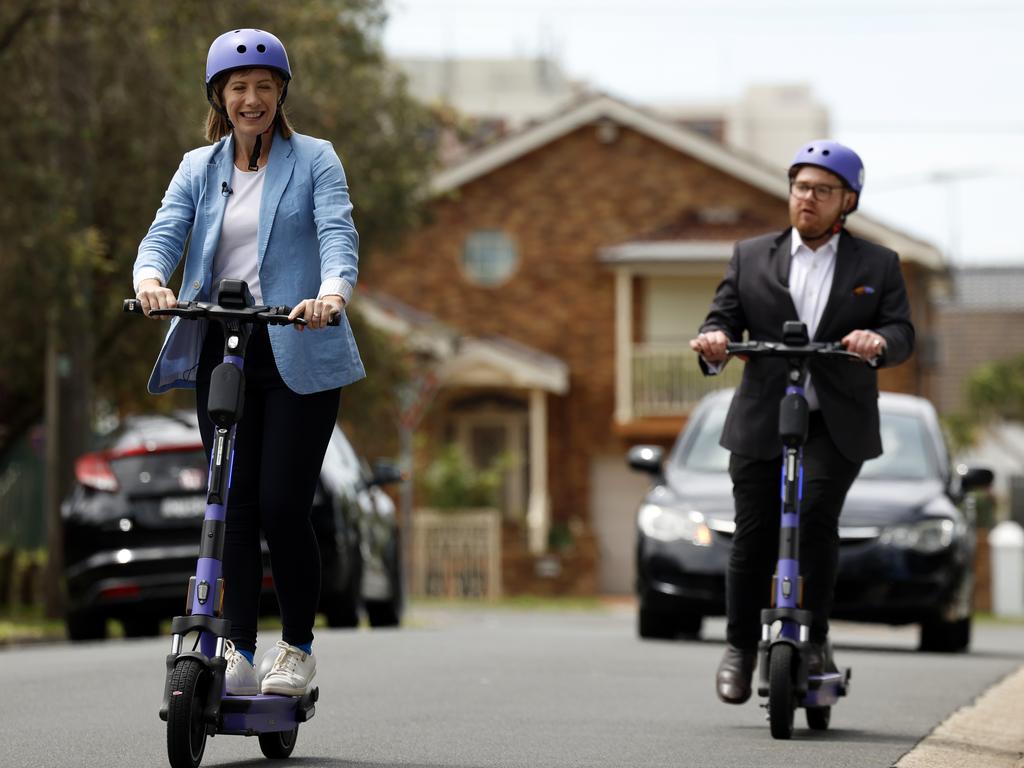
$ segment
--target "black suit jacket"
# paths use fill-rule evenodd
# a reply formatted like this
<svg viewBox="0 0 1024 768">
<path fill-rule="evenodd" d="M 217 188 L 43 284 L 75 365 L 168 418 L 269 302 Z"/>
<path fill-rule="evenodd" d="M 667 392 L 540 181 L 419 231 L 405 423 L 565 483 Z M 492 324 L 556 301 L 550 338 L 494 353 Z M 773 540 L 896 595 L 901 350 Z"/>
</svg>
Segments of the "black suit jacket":
<svg viewBox="0 0 1024 768">
<path fill-rule="evenodd" d="M 910 307 L 896 252 L 841 231 L 831 290 L 814 341 L 838 341 L 854 329 L 872 330 L 884 336 L 887 346 L 885 365 L 897 365 L 912 354 L 915 333 L 910 320 Z M 721 330 L 733 341 L 742 341 L 744 332 L 750 340 L 781 341 L 783 322 L 799 319 L 790 295 L 788 281 L 791 256 L 791 230 L 738 242 L 700 331 Z M 843 360 L 811 360 L 809 368 L 827 430 L 840 452 L 851 461 L 860 462 L 882 454 L 879 426 L 877 371 L 867 366 Z M 778 407 L 786 386 L 786 364 L 779 358 L 749 359 L 725 422 L 721 444 L 736 454 L 766 460 L 780 456 L 783 447 L 778 437 Z M 702 371 L 709 373 L 706 364 L 701 360 Z"/>
</svg>

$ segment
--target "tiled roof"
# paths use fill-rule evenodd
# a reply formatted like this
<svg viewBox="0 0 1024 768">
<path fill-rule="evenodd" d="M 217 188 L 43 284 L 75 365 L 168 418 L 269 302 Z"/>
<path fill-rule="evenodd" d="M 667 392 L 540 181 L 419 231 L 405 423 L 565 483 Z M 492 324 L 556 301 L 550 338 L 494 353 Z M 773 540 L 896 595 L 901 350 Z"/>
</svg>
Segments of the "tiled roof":
<svg viewBox="0 0 1024 768">
<path fill-rule="evenodd" d="M 946 303 L 947 306 L 960 309 L 991 309 L 1024 311 L 1024 267 L 973 267 L 956 269 L 953 274 L 954 285 L 952 295 Z"/>
<path fill-rule="evenodd" d="M 749 211 L 730 208 L 687 209 L 669 223 L 656 229 L 633 238 L 634 241 L 709 240 L 722 240 L 730 242 L 782 229 L 786 226 L 785 222 L 776 221 L 772 222 Z"/>
</svg>

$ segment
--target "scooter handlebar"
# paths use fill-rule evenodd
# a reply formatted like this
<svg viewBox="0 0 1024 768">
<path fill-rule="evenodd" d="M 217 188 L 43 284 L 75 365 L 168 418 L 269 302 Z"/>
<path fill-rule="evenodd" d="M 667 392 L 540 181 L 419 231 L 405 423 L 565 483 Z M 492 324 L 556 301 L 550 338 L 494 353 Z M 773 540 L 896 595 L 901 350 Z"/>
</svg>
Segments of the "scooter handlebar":
<svg viewBox="0 0 1024 768">
<path fill-rule="evenodd" d="M 171 308 L 151 310 L 150 315 L 155 317 L 170 316 L 182 317 L 188 319 L 210 318 L 215 319 L 233 319 L 238 321 L 271 325 L 292 325 L 303 326 L 309 323 L 302 317 L 288 318 L 292 308 L 287 306 L 267 306 L 259 305 L 242 308 L 226 308 L 215 304 L 195 301 L 186 302 L 178 301 L 176 307 Z M 140 301 L 133 298 L 123 300 L 123 312 L 141 315 L 145 314 Z M 329 320 L 327 325 L 336 326 L 340 325 L 341 313 L 337 312 Z"/>
<path fill-rule="evenodd" d="M 805 358 L 820 356 L 834 359 L 839 358 L 865 363 L 873 368 L 879 367 L 885 357 L 881 355 L 868 361 L 855 353 L 848 351 L 841 342 L 811 342 L 801 345 L 788 345 L 783 342 L 755 341 L 747 342 L 729 342 L 726 347 L 726 353 L 730 356 L 760 357 Z"/>
</svg>

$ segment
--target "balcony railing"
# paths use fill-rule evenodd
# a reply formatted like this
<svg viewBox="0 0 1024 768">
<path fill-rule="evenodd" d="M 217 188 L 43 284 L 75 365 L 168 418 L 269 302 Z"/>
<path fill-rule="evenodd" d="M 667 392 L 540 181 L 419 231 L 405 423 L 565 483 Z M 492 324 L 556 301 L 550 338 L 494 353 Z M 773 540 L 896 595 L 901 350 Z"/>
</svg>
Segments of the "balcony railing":
<svg viewBox="0 0 1024 768">
<path fill-rule="evenodd" d="M 719 376 L 705 377 L 700 371 L 696 356 L 686 345 L 675 343 L 644 343 L 634 345 L 632 356 L 632 414 L 634 418 L 687 415 L 704 394 L 723 388 L 737 386 L 742 375 L 742 364 L 731 362 Z"/>
</svg>

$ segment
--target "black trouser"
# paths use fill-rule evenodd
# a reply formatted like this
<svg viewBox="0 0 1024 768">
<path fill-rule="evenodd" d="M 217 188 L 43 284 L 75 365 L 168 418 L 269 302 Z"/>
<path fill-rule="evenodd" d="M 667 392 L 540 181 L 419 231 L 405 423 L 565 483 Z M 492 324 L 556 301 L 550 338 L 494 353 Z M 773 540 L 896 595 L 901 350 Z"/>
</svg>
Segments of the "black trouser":
<svg viewBox="0 0 1024 768">
<path fill-rule="evenodd" d="M 260 538 L 261 529 L 267 541 L 283 627 L 282 639 L 293 646 L 311 642 L 320 589 L 321 568 L 319 550 L 311 522 L 311 508 L 322 463 L 338 413 L 340 388 L 302 396 L 292 391 L 282 381 L 275 362 L 265 326 L 255 326 L 249 342 L 244 363 L 245 393 L 243 416 L 237 427 L 233 469 L 227 510 L 223 570 L 225 582 L 224 614 L 231 622 L 231 639 L 239 649 L 254 651 L 263 571 Z M 207 412 L 211 370 L 223 360 L 224 344 L 220 325 L 211 321 L 201 355 L 197 378 L 197 413 L 208 459 L 213 441 L 214 427 Z"/>
<path fill-rule="evenodd" d="M 729 467 L 736 510 L 736 528 L 727 577 L 727 641 L 736 647 L 753 651 L 760 637 L 760 610 L 769 606 L 771 594 L 771 578 L 777 562 L 781 508 L 781 458 L 764 461 L 731 454 Z M 838 520 L 847 493 L 862 465 L 851 462 L 839 453 L 825 428 L 820 412 L 811 413 L 808 440 L 803 450 L 804 480 L 800 527 L 800 567 L 804 582 L 804 607 L 813 613 L 809 639 L 822 644 L 827 636 L 839 555 Z"/>
</svg>

